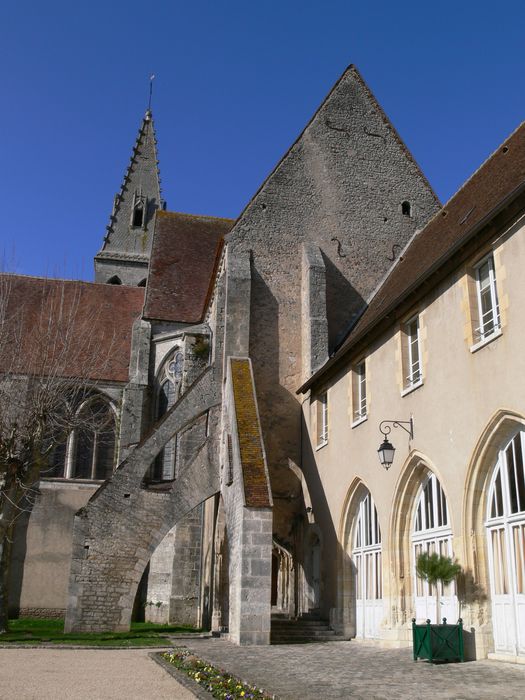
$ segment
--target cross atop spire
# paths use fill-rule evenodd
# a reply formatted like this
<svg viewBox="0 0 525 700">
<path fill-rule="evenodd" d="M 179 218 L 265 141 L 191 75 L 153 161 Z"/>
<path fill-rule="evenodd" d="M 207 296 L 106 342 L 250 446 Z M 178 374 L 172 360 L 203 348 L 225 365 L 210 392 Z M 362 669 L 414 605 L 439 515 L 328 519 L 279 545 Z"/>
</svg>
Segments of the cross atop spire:
<svg viewBox="0 0 525 700">
<path fill-rule="evenodd" d="M 152 93 L 153 87 L 153 81 L 155 78 L 155 74 L 151 74 L 150 78 L 149 89 L 149 93 L 148 110 L 146 111 L 150 112 L 151 110 Z"/>
<path fill-rule="evenodd" d="M 156 141 L 152 113 L 149 105 L 141 124 L 120 190 L 115 196 L 111 215 L 101 249 L 95 258 L 95 281 L 135 286 L 142 283 L 146 278 L 151 248 L 153 229 L 153 217 L 156 210 L 164 206 L 161 196 L 160 179 L 157 156 Z"/>
</svg>

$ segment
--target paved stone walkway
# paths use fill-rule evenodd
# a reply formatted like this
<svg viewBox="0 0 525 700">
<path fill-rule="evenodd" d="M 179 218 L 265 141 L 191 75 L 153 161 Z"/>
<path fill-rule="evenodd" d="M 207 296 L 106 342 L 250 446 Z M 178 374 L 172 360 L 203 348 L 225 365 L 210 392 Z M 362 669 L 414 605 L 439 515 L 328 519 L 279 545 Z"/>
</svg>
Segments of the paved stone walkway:
<svg viewBox="0 0 525 700">
<path fill-rule="evenodd" d="M 56 649 L 0 649 L 0 700 L 194 700 L 194 696 L 149 657 L 150 650 Z"/>
<path fill-rule="evenodd" d="M 488 661 L 480 661 L 457 664 L 432 665 L 422 661 L 414 662 L 409 648 L 399 649 L 384 649 L 370 644 L 354 641 L 299 645 L 279 645 L 264 647 L 237 647 L 221 639 L 183 641 L 191 649 L 199 656 L 248 682 L 256 684 L 284 700 L 322 700 L 334 698 L 377 699 L 409 699 L 497 700 L 504 699 L 525 700 L 525 666 Z"/>
</svg>

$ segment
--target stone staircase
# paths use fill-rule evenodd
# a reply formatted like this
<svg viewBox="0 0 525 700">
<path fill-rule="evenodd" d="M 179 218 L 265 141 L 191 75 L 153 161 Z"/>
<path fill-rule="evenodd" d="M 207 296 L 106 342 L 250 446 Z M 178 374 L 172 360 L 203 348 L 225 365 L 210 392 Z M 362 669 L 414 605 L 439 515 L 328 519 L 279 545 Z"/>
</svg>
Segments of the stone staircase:
<svg viewBox="0 0 525 700">
<path fill-rule="evenodd" d="M 345 637 L 337 634 L 334 630 L 330 629 L 327 621 L 320 618 L 318 614 L 311 612 L 302 614 L 297 618 L 293 619 L 281 614 L 272 614 L 271 623 L 271 644 L 295 644 L 334 641 L 344 641 Z"/>
</svg>

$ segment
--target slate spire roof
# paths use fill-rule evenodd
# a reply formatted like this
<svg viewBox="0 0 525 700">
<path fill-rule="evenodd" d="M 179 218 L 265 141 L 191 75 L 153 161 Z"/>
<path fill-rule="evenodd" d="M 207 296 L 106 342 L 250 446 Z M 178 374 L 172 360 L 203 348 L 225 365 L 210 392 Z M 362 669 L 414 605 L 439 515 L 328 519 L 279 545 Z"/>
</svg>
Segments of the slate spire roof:
<svg viewBox="0 0 525 700">
<path fill-rule="evenodd" d="M 112 211 L 103 241 L 102 247 L 94 260 L 112 260 L 116 261 L 129 260 L 147 263 L 150 257 L 153 229 L 153 219 L 155 211 L 163 208 L 164 204 L 161 197 L 160 178 L 157 156 L 157 145 L 152 112 L 148 109 L 143 118 L 124 177 L 120 190 L 115 196 Z"/>
</svg>

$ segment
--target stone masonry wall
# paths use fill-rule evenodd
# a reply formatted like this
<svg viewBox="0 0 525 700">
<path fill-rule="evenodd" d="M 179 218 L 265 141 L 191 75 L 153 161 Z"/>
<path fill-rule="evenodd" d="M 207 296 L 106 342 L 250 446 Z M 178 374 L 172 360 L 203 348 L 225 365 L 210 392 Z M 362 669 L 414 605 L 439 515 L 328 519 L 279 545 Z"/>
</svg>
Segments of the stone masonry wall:
<svg viewBox="0 0 525 700">
<path fill-rule="evenodd" d="M 247 497 L 254 482 L 247 473 L 246 454 L 242 448 L 243 432 L 250 429 L 239 419 L 239 406 L 235 399 L 230 368 L 227 377 L 223 408 L 223 428 L 226 438 L 223 442 L 221 490 L 226 517 L 227 541 L 229 546 L 228 555 L 229 605 L 229 639 L 237 644 L 269 644 L 270 629 L 271 595 L 272 512 L 263 445 L 263 463 L 258 467 L 266 482 L 267 507 L 253 507 Z M 255 453 L 255 436 L 250 435 L 250 457 Z M 243 393 L 249 391 L 255 401 L 255 392 L 252 381 L 247 389 L 243 387 Z M 233 361 L 244 362 L 249 366 L 249 359 Z"/>
<path fill-rule="evenodd" d="M 293 539 L 291 524 L 302 509 L 300 482 L 289 467 L 289 463 L 300 466 L 301 421 L 299 403 L 295 393 L 305 376 L 302 359 L 302 244 L 312 244 L 320 249 L 326 272 L 327 333 L 330 349 L 360 311 L 392 263 L 393 254 L 423 225 L 438 208 L 438 202 L 427 182 L 355 69 L 350 68 L 342 77 L 296 142 L 253 198 L 228 236 L 228 260 L 251 259 L 251 295 L 244 301 L 245 313 L 250 315 L 249 355 L 253 363 L 263 433 L 275 502 L 273 531 L 284 542 Z M 315 513 L 327 507 L 315 485 L 310 484 Z M 411 216 L 402 215 L 403 201 L 411 202 Z M 328 598 L 336 593 L 329 584 L 325 590 Z"/>
<path fill-rule="evenodd" d="M 218 468 L 214 466 L 216 450 L 213 439 L 209 439 L 196 458 L 180 475 L 169 492 L 155 493 L 141 488 L 143 477 L 151 462 L 172 436 L 219 403 L 219 389 L 211 367 L 181 398 L 157 425 L 155 430 L 133 449 L 111 478 L 102 486 L 88 505 L 75 516 L 73 551 L 66 629 L 70 631 L 128 629 L 136 590 L 143 572 L 154 550 L 177 521 L 218 490 Z"/>
</svg>

